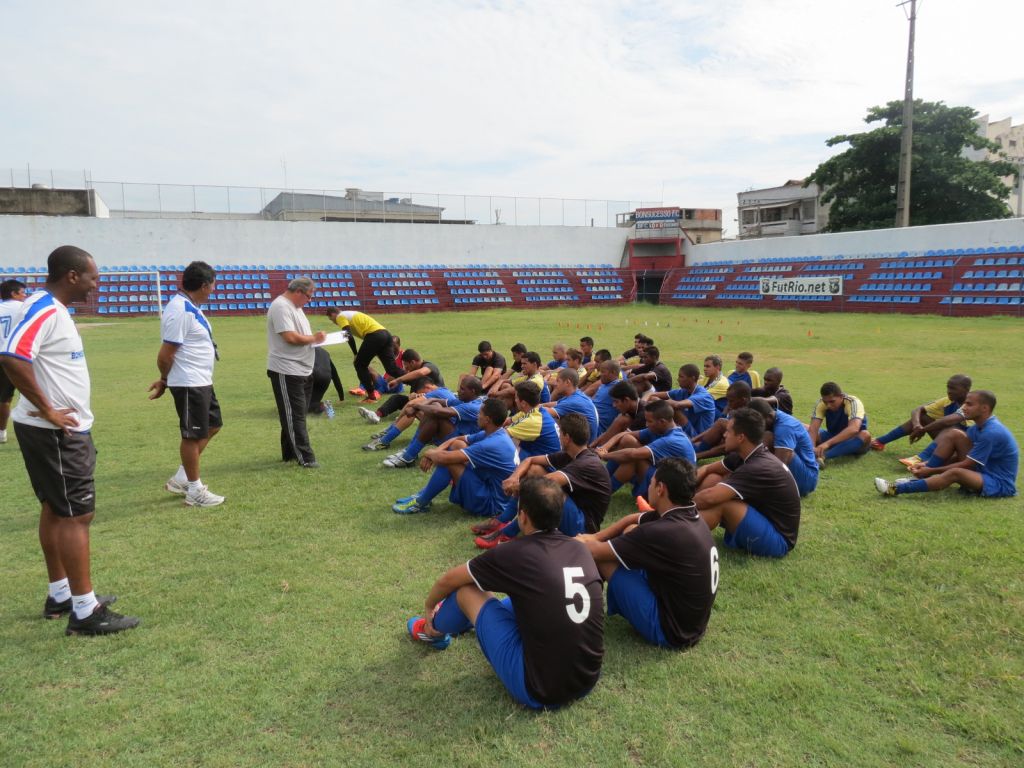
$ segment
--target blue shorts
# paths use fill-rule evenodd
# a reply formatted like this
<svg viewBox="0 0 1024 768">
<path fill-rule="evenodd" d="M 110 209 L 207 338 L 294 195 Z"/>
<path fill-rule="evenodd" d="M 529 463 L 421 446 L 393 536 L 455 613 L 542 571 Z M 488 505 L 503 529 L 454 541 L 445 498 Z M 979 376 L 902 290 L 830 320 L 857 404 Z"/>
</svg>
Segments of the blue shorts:
<svg viewBox="0 0 1024 768">
<path fill-rule="evenodd" d="M 1012 483 L 1008 483 L 988 474 L 982 473 L 983 487 L 981 494 L 984 497 L 1011 497 L 1016 495 L 1016 486 Z"/>
<path fill-rule="evenodd" d="M 727 547 L 744 549 L 752 554 L 765 557 L 784 557 L 790 549 L 787 541 L 761 513 L 752 506 L 747 505 L 747 512 L 740 524 L 732 533 L 726 532 L 724 542 Z"/>
<path fill-rule="evenodd" d="M 805 496 L 814 491 L 817 485 L 819 477 L 817 464 L 813 469 L 808 467 L 795 457 L 788 466 L 796 482 L 801 497 Z"/>
<path fill-rule="evenodd" d="M 647 642 L 666 648 L 675 647 L 668 643 L 661 626 L 660 611 L 656 598 L 649 585 L 646 570 L 628 570 L 620 565 L 613 574 L 607 588 L 607 607 L 608 615 L 622 615 Z"/>
<path fill-rule="evenodd" d="M 486 517 L 496 517 L 500 515 L 508 498 L 502 492 L 494 493 L 474 470 L 472 466 L 466 465 L 464 472 L 452 488 L 449 498 L 451 502 L 457 504 L 471 514 Z"/>
<path fill-rule="evenodd" d="M 567 497 L 563 506 L 561 522 L 558 527 L 561 532 L 567 536 L 572 537 L 585 532 L 585 515 L 571 498 Z"/>
<path fill-rule="evenodd" d="M 544 709 L 544 705 L 537 701 L 528 691 L 525 682 L 525 668 L 522 642 L 510 597 L 501 600 L 495 599 L 488 600 L 481 608 L 477 616 L 475 628 L 478 641 L 483 653 L 514 700 L 526 707 L 533 709 Z"/>
</svg>

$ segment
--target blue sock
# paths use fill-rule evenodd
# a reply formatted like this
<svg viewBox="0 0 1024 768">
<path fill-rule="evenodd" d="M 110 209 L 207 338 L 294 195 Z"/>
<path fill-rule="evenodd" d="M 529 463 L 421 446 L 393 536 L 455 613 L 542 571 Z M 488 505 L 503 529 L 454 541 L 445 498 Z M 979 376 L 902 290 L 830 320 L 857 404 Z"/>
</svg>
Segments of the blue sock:
<svg viewBox="0 0 1024 768">
<path fill-rule="evenodd" d="M 934 453 L 937 447 L 936 441 L 932 441 L 926 448 L 918 454 L 919 458 L 920 458 L 924 461 L 928 461 Z"/>
<path fill-rule="evenodd" d="M 517 518 L 504 527 L 501 532 L 504 535 L 510 538 L 514 538 L 520 534 L 520 528 Z"/>
<path fill-rule="evenodd" d="M 421 505 L 430 503 L 434 498 L 442 492 L 450 485 L 452 478 L 451 474 L 448 468 L 444 466 L 435 466 L 427 485 L 417 495 L 417 500 Z"/>
<path fill-rule="evenodd" d="M 403 452 L 403 458 L 407 460 L 412 460 L 416 458 L 424 446 L 424 444 L 420 439 L 420 434 L 418 429 L 417 431 L 409 444 Z"/>
<path fill-rule="evenodd" d="M 877 438 L 880 443 L 887 444 L 903 437 L 908 434 L 902 426 L 898 426 L 879 438 Z"/>
<path fill-rule="evenodd" d="M 516 519 L 518 510 L 518 497 L 509 497 L 504 506 L 504 510 L 501 515 L 497 518 L 506 524 Z"/>
<path fill-rule="evenodd" d="M 619 467 L 619 463 L 612 461 L 608 461 L 606 466 L 609 473 L 612 493 L 615 493 L 618 489 L 622 487 L 623 483 L 616 478 L 615 473 Z"/>
<path fill-rule="evenodd" d="M 463 633 L 471 629 L 473 625 L 463 613 L 458 605 L 454 592 L 443 600 L 432 622 L 435 629 L 441 632 L 455 635 Z"/>
<path fill-rule="evenodd" d="M 380 439 L 383 444 L 390 444 L 395 439 L 401 435 L 401 431 L 392 424 L 392 425 L 388 427 L 384 434 Z"/>
<path fill-rule="evenodd" d="M 928 491 L 926 480 L 922 479 L 917 479 L 915 480 L 899 483 L 895 486 L 897 495 L 909 493 L 918 493 Z"/>
<path fill-rule="evenodd" d="M 938 456 L 933 453 L 928 459 L 925 465 L 930 468 L 935 468 L 942 467 L 946 463 L 946 459 Z"/>
<path fill-rule="evenodd" d="M 864 445 L 858 436 L 854 436 L 836 445 L 834 445 L 826 451 L 825 457 L 828 459 L 862 453 L 864 449 Z"/>
</svg>

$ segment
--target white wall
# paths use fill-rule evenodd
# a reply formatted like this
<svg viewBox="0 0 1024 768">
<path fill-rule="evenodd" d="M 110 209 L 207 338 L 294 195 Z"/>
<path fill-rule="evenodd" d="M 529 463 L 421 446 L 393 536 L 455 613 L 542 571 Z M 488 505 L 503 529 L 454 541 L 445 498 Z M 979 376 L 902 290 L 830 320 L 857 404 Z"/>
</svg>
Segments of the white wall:
<svg viewBox="0 0 1024 768">
<path fill-rule="evenodd" d="M 1002 220 L 830 234 L 753 239 L 696 245 L 686 244 L 687 265 L 718 261 L 737 261 L 779 258 L 807 258 L 820 256 L 824 258 L 891 258 L 905 251 L 910 255 L 923 255 L 930 250 L 938 250 L 1016 246 L 1024 251 L 1024 218 Z"/>
<path fill-rule="evenodd" d="M 0 216 L 0 267 L 41 266 L 52 249 L 64 244 L 76 245 L 92 253 L 101 267 L 139 264 L 176 265 L 199 259 L 214 265 L 296 265 L 312 267 L 329 264 L 354 265 L 390 264 L 415 266 L 422 264 L 462 265 L 471 264 L 608 264 L 619 266 L 630 229 L 538 226 L 487 226 L 453 225 L 142 219 L 103 219 L 72 217 Z"/>
</svg>

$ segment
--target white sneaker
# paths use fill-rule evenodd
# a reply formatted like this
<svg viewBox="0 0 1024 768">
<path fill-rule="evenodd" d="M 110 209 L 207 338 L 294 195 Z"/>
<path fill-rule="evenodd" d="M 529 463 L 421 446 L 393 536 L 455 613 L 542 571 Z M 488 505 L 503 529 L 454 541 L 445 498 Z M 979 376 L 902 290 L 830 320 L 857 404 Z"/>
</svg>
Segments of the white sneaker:
<svg viewBox="0 0 1024 768">
<path fill-rule="evenodd" d="M 405 459 L 402 453 L 388 457 L 382 462 L 383 466 L 393 468 L 407 468 L 416 464 L 416 459 Z"/>
<path fill-rule="evenodd" d="M 211 493 L 206 486 L 201 486 L 196 494 L 186 493 L 184 505 L 195 507 L 211 507 L 219 505 L 225 501 L 224 497 Z"/>
<path fill-rule="evenodd" d="M 360 407 L 356 410 L 363 419 L 372 424 L 377 424 L 381 421 L 381 417 L 373 411 L 362 407 Z"/>
<path fill-rule="evenodd" d="M 187 481 L 183 482 L 176 479 L 176 477 L 171 477 L 165 485 L 165 490 L 176 495 L 187 495 L 188 485 Z"/>
<path fill-rule="evenodd" d="M 8 439 L 7 435 L 7 431 L 6 429 L 4 430 L 0 430 L 0 444 L 2 444 L 7 443 Z"/>
</svg>

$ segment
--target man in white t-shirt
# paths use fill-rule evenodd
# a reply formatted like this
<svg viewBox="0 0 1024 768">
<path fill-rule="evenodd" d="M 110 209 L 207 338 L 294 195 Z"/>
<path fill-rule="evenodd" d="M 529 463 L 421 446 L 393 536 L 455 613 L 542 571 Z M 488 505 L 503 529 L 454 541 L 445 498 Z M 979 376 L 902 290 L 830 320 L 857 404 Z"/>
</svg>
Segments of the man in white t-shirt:
<svg viewBox="0 0 1024 768">
<path fill-rule="evenodd" d="M 158 399 L 169 387 L 178 414 L 181 437 L 180 450 L 181 466 L 165 485 L 166 491 L 185 496 L 186 506 L 211 507 L 223 503 L 224 497 L 210 492 L 200 479 L 200 456 L 210 441 L 222 427 L 221 411 L 213 386 L 213 369 L 218 356 L 210 325 L 201 309 L 215 288 L 216 273 L 206 262 L 194 261 L 183 271 L 181 291 L 169 300 L 163 311 L 161 325 L 162 344 L 158 352 L 157 362 L 160 378 L 150 386 L 150 399 Z"/>
<path fill-rule="evenodd" d="M 0 351 L 13 326 L 13 318 L 21 312 L 21 303 L 26 299 L 26 285 L 15 279 L 9 279 L 0 283 Z M 7 442 L 7 429 L 10 413 L 10 409 L 15 389 L 0 365 L 0 445 Z"/>
<path fill-rule="evenodd" d="M 315 353 L 312 345 L 324 341 L 325 332 L 312 333 L 309 323 L 302 309 L 311 299 L 317 287 L 309 277 L 298 277 L 290 282 L 286 291 L 272 302 L 267 315 L 268 358 L 267 373 L 271 381 L 281 425 L 281 448 L 283 461 L 296 461 L 305 468 L 319 468 L 311 447 L 306 427 L 306 413 L 313 384 L 312 375 Z"/>
<path fill-rule="evenodd" d="M 91 437 L 90 379 L 82 341 L 65 305 L 85 300 L 98 281 L 97 265 L 87 251 L 71 246 L 60 246 L 49 255 L 46 288 L 36 292 L 24 302 L 0 355 L 0 363 L 22 396 L 12 414 L 16 434 L 32 487 L 41 505 L 39 535 L 50 582 L 42 616 L 51 620 L 70 613 L 66 634 L 113 634 L 139 625 L 139 619 L 114 613 L 107 606 L 117 598 L 96 596 L 91 583 L 89 529 L 95 510 L 94 470 L 96 454 Z"/>
</svg>

